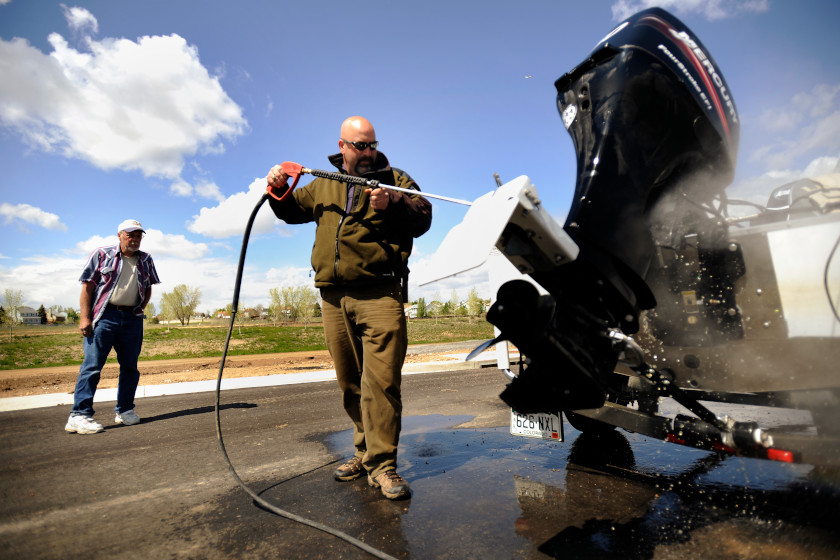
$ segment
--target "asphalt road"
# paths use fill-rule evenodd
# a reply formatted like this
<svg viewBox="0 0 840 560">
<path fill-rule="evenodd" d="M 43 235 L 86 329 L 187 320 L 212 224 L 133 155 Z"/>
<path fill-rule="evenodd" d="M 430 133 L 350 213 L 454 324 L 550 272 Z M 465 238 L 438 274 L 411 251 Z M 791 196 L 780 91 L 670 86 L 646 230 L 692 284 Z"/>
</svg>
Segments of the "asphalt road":
<svg viewBox="0 0 840 560">
<path fill-rule="evenodd" d="M 840 549 L 835 510 L 840 503 L 839 476 L 803 465 L 790 465 L 714 455 L 618 431 L 613 438 L 593 440 L 565 425 L 566 442 L 545 442 L 508 434 L 509 412 L 497 397 L 505 382 L 500 371 L 489 369 L 419 374 L 404 377 L 404 416 L 399 470 L 412 485 L 413 497 L 408 501 L 389 502 L 362 479 L 340 484 L 330 473 L 352 451 L 351 434 L 333 382 L 223 391 L 221 424 L 225 445 L 237 473 L 251 489 L 277 508 L 337 529 L 395 558 L 838 558 Z M 260 508 L 234 481 L 216 439 L 213 393 L 144 398 L 137 403 L 143 423 L 128 428 L 105 422 L 106 432 L 87 437 L 63 432 L 69 406 L 0 413 L 0 558 L 144 558 L 325 558 L 366 559 L 374 556 L 334 536 Z M 112 402 L 98 405 L 98 419 L 111 420 Z"/>
</svg>

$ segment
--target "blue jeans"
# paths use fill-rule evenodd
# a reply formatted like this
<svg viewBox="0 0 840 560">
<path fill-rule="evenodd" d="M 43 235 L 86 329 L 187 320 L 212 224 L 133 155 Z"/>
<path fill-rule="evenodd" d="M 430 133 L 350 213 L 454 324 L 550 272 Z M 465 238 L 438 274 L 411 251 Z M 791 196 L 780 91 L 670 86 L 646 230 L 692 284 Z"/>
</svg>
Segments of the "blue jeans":
<svg viewBox="0 0 840 560">
<path fill-rule="evenodd" d="M 122 413 L 133 409 L 136 390 L 139 382 L 138 359 L 142 344 L 144 330 L 142 317 L 127 311 L 121 311 L 111 306 L 107 306 L 100 320 L 95 324 L 92 336 L 84 338 L 84 360 L 78 376 L 74 396 L 74 403 L 71 414 L 91 417 L 94 413 L 93 404 L 94 395 L 100 380 L 101 371 L 112 348 L 116 351 L 120 368 L 117 397 L 116 412 Z"/>
</svg>

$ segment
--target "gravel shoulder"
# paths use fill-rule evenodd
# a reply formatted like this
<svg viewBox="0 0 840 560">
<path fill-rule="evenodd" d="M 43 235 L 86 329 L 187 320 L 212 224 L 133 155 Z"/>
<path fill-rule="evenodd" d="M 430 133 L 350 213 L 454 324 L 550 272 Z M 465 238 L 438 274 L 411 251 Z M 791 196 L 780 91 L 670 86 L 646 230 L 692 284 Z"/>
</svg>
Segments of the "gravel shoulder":
<svg viewBox="0 0 840 560">
<path fill-rule="evenodd" d="M 224 378 L 250 377 L 332 369 L 333 363 L 327 350 L 239 356 L 228 356 L 225 363 Z M 62 367 L 38 368 L 0 371 L 0 398 L 59 393 L 72 393 L 80 366 L 60 366 Z M 217 379 L 221 357 L 215 357 L 142 361 L 139 365 L 141 386 Z M 430 344 L 410 346 L 405 363 L 456 361 L 459 355 L 471 350 L 482 341 L 467 341 L 454 343 Z M 118 385 L 119 365 L 109 363 L 103 368 L 99 388 L 113 388 Z"/>
</svg>

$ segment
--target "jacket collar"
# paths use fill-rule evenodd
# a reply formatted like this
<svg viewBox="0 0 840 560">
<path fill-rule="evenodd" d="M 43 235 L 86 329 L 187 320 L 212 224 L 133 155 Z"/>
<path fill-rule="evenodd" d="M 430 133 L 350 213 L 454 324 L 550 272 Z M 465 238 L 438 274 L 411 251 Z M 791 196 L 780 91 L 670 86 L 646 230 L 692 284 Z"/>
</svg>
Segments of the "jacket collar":
<svg viewBox="0 0 840 560">
<path fill-rule="evenodd" d="M 390 164 L 386 156 L 377 150 L 377 155 L 371 170 L 363 175 L 363 177 L 368 177 L 374 174 L 391 169 L 390 168 Z M 329 162 L 341 172 L 347 174 L 343 164 L 343 158 L 341 152 L 328 156 Z"/>
</svg>

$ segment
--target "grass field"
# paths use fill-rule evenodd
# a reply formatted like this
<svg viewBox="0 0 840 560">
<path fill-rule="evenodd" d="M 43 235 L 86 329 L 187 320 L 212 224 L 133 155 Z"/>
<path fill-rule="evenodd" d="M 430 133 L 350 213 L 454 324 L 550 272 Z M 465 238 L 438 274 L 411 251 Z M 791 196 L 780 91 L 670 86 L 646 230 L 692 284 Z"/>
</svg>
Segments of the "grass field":
<svg viewBox="0 0 840 560">
<path fill-rule="evenodd" d="M 3 325 L 0 335 L 0 370 L 46 367 L 81 364 L 83 357 L 82 340 L 76 325 L 57 325 L 15 326 L 10 333 L 7 325 Z M 221 356 L 229 325 L 228 321 L 211 320 L 184 326 L 146 324 L 143 349 L 140 356 L 140 360 L 172 359 Z M 251 322 L 233 328 L 228 355 L 242 355 L 326 349 L 322 326 L 317 323 L 304 327 L 300 325 L 279 325 Z M 416 344 L 488 339 L 493 337 L 493 327 L 483 319 L 449 318 L 413 319 L 408 322 L 409 344 Z M 117 361 L 112 351 L 109 362 Z"/>
</svg>

